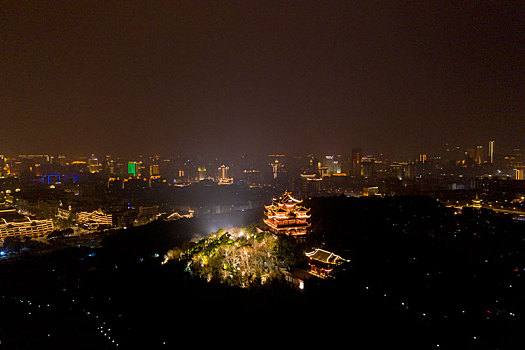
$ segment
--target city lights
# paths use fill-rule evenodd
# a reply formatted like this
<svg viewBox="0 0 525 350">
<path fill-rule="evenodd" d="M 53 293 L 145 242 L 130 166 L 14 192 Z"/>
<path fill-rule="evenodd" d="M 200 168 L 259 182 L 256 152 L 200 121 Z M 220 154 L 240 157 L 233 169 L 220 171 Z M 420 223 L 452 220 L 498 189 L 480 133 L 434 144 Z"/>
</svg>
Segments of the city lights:
<svg viewBox="0 0 525 350">
<path fill-rule="evenodd" d="M 46 2 L 31 0 L 2 2 L 0 79 L 0 349 L 126 349 L 248 347 L 264 342 L 266 347 L 301 349 L 330 344 L 369 349 L 523 349 L 525 254 L 525 71 L 524 1 L 463 2 L 247 1 L 68 1 Z"/>
</svg>

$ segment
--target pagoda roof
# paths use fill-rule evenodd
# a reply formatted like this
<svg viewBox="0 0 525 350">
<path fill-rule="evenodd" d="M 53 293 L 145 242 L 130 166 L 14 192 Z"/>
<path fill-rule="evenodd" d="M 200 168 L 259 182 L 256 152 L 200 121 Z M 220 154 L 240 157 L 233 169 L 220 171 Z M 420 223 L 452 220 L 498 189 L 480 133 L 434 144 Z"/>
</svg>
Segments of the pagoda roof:
<svg viewBox="0 0 525 350">
<path fill-rule="evenodd" d="M 305 253 L 309 258 L 326 263 L 330 264 L 334 264 L 338 265 L 349 261 L 331 252 L 321 249 L 317 249 L 309 253 Z"/>
<path fill-rule="evenodd" d="M 303 200 L 298 200 L 293 197 L 290 192 L 285 191 L 283 195 L 279 198 L 279 202 L 284 204 L 285 203 L 301 203 L 302 201 Z"/>
<path fill-rule="evenodd" d="M 307 212 L 311 209 L 310 208 L 306 208 L 302 206 L 297 206 L 295 209 L 295 211 L 300 212 Z"/>
</svg>

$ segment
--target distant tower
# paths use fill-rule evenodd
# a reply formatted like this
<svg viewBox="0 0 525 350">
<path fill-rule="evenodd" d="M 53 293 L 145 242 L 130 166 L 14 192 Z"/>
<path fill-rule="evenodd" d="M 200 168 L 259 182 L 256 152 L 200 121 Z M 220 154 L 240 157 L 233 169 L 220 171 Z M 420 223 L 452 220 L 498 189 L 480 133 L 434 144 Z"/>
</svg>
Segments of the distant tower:
<svg viewBox="0 0 525 350">
<path fill-rule="evenodd" d="M 219 180 L 226 180 L 228 177 L 228 173 L 229 167 L 225 166 L 226 165 L 222 165 L 218 168 L 219 174 Z"/>
<path fill-rule="evenodd" d="M 371 177 L 375 176 L 375 157 L 373 156 L 367 156 L 362 158 L 362 176 L 367 177 Z"/>
<path fill-rule="evenodd" d="M 128 162 L 128 172 L 127 170 L 128 175 L 135 177 L 137 176 L 138 168 L 137 170 L 138 164 L 138 163 L 133 161 L 129 161 L 131 162 Z"/>
<path fill-rule="evenodd" d="M 488 150 L 488 155 L 490 163 L 493 164 L 494 160 L 494 155 L 495 141 L 491 140 L 493 141 L 489 141 Z"/>
<path fill-rule="evenodd" d="M 278 174 L 279 163 L 278 160 L 275 160 L 275 162 L 271 163 L 270 164 L 272 168 L 273 178 L 275 180 L 277 178 Z"/>
<path fill-rule="evenodd" d="M 201 181 L 206 179 L 206 168 L 204 167 L 198 167 L 197 171 L 198 175 L 197 174 L 198 181 Z"/>
<path fill-rule="evenodd" d="M 66 157 L 64 155 L 60 154 L 59 156 L 58 154 L 58 158 L 57 161 L 60 166 L 65 166 L 66 164 Z"/>
<path fill-rule="evenodd" d="M 426 154 L 420 154 L 419 157 L 419 162 L 424 164 L 426 162 L 427 156 Z"/>
<path fill-rule="evenodd" d="M 160 174 L 159 165 L 157 164 L 150 165 L 149 173 L 150 171 L 150 176 L 159 176 Z"/>
<path fill-rule="evenodd" d="M 228 176 L 229 171 L 229 167 L 225 166 L 226 165 L 222 165 L 218 168 L 219 176 L 218 181 L 219 179 L 219 185 L 230 184 L 234 183 L 233 182 L 233 178 L 231 178 Z"/>
<path fill-rule="evenodd" d="M 318 173 L 319 169 L 319 162 L 314 156 L 310 156 L 309 159 L 308 166 L 309 174 L 314 174 Z"/>
<path fill-rule="evenodd" d="M 361 174 L 361 166 L 362 150 L 359 148 L 355 148 L 353 149 L 352 150 L 351 162 L 352 166 L 351 168 L 352 172 L 352 175 L 356 176 L 360 176 Z"/>
<path fill-rule="evenodd" d="M 476 147 L 475 162 L 477 165 L 481 165 L 483 162 L 483 147 L 480 145 L 479 145 Z"/>
<path fill-rule="evenodd" d="M 88 161 L 88 169 L 90 173 L 95 173 L 99 171 L 99 163 L 97 158 L 92 154 Z"/>
</svg>

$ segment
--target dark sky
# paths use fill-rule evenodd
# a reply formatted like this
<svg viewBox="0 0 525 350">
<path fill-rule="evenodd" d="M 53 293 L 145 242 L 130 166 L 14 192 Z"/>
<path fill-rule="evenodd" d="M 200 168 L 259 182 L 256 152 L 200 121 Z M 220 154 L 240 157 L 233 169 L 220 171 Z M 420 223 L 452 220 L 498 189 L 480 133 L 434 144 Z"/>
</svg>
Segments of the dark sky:
<svg viewBox="0 0 525 350">
<path fill-rule="evenodd" d="M 0 153 L 106 153 L 127 155 L 157 153 L 163 154 L 240 152 L 285 153 L 348 153 L 352 147 L 362 147 L 366 152 L 408 156 L 439 151 L 446 142 L 467 147 L 496 140 L 496 151 L 525 145 L 525 2 L 521 1 L 307 1 L 104 1 L 1 1 L 0 6 Z"/>
</svg>

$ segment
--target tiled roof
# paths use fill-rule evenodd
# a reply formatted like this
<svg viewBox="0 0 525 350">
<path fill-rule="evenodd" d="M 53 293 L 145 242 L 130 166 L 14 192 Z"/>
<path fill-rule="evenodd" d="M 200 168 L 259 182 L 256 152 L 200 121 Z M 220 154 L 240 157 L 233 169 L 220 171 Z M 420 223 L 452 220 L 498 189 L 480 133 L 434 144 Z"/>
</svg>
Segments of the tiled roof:
<svg viewBox="0 0 525 350">
<path fill-rule="evenodd" d="M 325 250 L 321 249 L 317 249 L 315 250 L 306 254 L 309 258 L 320 261 L 325 263 L 334 264 L 338 265 L 349 261 L 335 254 Z"/>
</svg>

